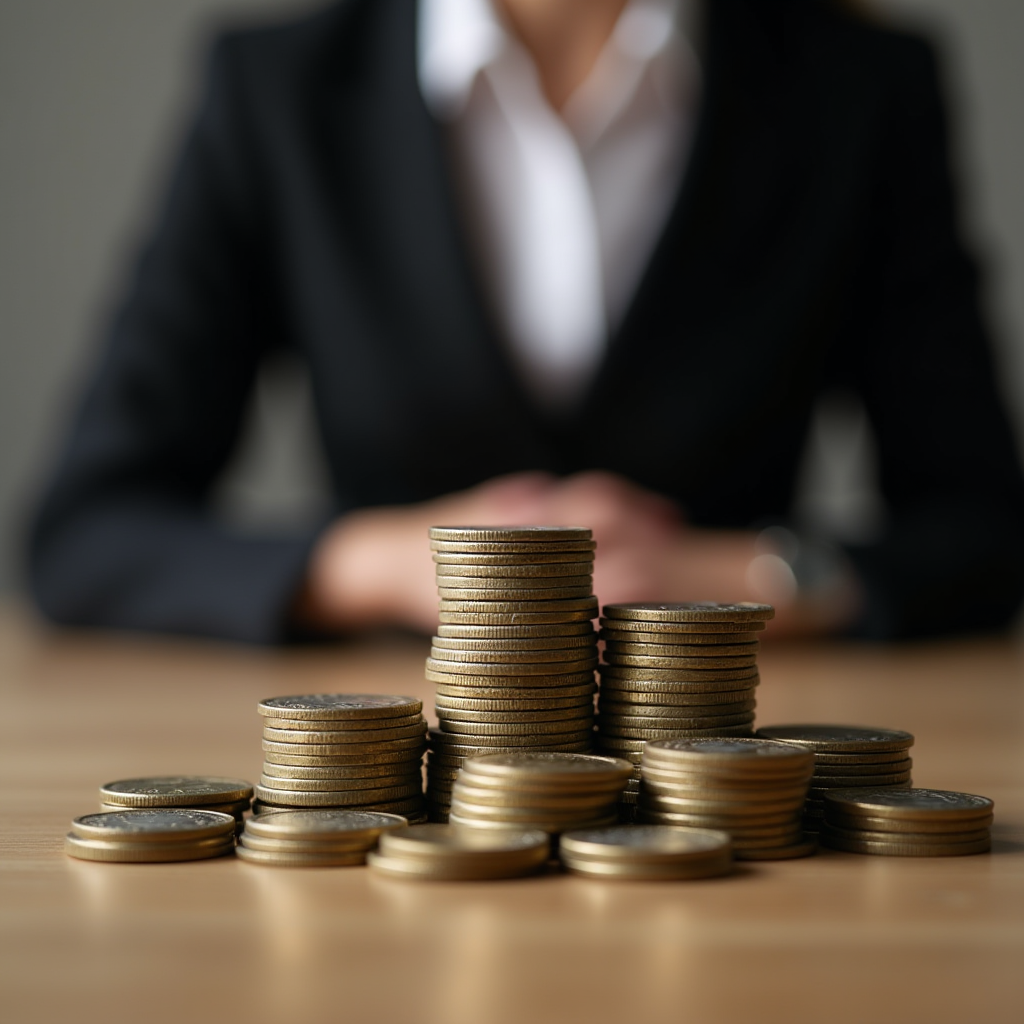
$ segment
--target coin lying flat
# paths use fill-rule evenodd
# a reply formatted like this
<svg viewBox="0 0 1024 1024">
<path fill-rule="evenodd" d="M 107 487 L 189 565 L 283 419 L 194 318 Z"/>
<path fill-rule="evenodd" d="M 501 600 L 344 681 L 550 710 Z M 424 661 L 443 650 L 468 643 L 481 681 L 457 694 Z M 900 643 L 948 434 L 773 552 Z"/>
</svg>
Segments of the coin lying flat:
<svg viewBox="0 0 1024 1024">
<path fill-rule="evenodd" d="M 401 717 L 422 712 L 422 702 L 417 698 L 402 696 L 374 694 L 311 694 L 268 698 L 259 702 L 258 710 L 261 715 L 281 718 L 348 719 Z"/>
<path fill-rule="evenodd" d="M 659 622 L 688 622 L 727 621 L 731 622 L 766 621 L 774 617 L 774 608 L 770 605 L 745 602 L 730 604 L 711 602 L 682 602 L 678 603 L 638 603 L 605 605 L 602 610 L 605 619 Z"/>
<path fill-rule="evenodd" d="M 111 812 L 85 815 L 74 819 L 71 830 L 81 838 L 101 840 L 105 842 L 153 843 L 190 842 L 208 839 L 222 838 L 233 835 L 235 822 L 232 816 L 220 812 L 186 808 L 128 809 Z"/>
<path fill-rule="evenodd" d="M 905 750 L 912 745 L 914 738 L 912 734 L 901 730 L 839 725 L 800 724 L 762 727 L 758 729 L 758 737 L 802 745 L 817 752 L 849 753 L 855 751 L 876 752 Z"/>
<path fill-rule="evenodd" d="M 962 821 L 991 816 L 994 804 L 986 797 L 952 791 L 917 788 L 900 790 L 882 789 L 861 789 L 829 792 L 825 797 L 826 810 L 836 808 L 848 815 L 866 814 L 873 817 L 896 818 L 905 821 Z"/>
<path fill-rule="evenodd" d="M 598 621 L 603 630 L 609 630 L 626 633 L 655 634 L 661 638 L 660 643 L 675 642 L 663 638 L 675 634 L 682 635 L 677 642 L 684 643 L 696 642 L 685 639 L 685 634 L 734 634 L 745 632 L 758 633 L 766 628 L 765 621 L 752 620 L 742 622 L 720 621 L 712 620 L 696 622 L 653 621 L 633 620 L 622 618 L 612 618 L 602 615 Z"/>
<path fill-rule="evenodd" d="M 429 537 L 431 541 L 466 543 L 494 542 L 513 543 L 529 542 L 534 543 L 559 542 L 592 542 L 592 532 L 589 528 L 562 526 L 488 527 L 468 526 L 434 526 L 429 529 Z"/>
<path fill-rule="evenodd" d="M 159 863 L 192 861 L 223 856 L 232 852 L 235 844 L 233 834 L 227 839 L 211 839 L 172 843 L 115 843 L 85 838 L 70 831 L 65 838 L 65 853 L 77 859 L 103 862 L 126 863 Z"/>
<path fill-rule="evenodd" d="M 367 855 L 366 851 L 350 852 L 341 851 L 329 852 L 302 852 L 268 851 L 251 848 L 243 842 L 236 849 L 236 856 L 242 861 L 263 866 L 284 867 L 332 867 L 357 866 L 366 863 Z"/>
<path fill-rule="evenodd" d="M 264 717 L 263 722 L 264 729 L 286 730 L 295 733 L 326 732 L 349 735 L 360 740 L 371 738 L 377 733 L 423 725 L 425 719 L 419 713 L 398 718 L 346 720 L 318 719 L 295 719 Z"/>
<path fill-rule="evenodd" d="M 830 824 L 842 828 L 882 833 L 886 833 L 894 837 L 901 834 L 910 833 L 916 836 L 931 834 L 941 837 L 948 836 L 952 841 L 963 833 L 991 826 L 994 817 L 991 813 L 980 817 L 960 820 L 903 820 L 899 818 L 888 818 L 857 814 L 847 815 L 838 811 L 835 806 L 829 808 L 828 820 Z"/>
<path fill-rule="evenodd" d="M 559 840 L 559 854 L 624 862 L 644 861 L 654 863 L 684 859 L 702 860 L 717 860 L 722 853 L 728 853 L 731 843 L 729 835 L 719 831 L 680 828 L 667 826 L 633 826 L 591 830 L 578 830 L 563 834 Z"/>
<path fill-rule="evenodd" d="M 864 839 L 849 839 L 838 835 L 826 826 L 821 835 L 822 842 L 830 848 L 853 853 L 903 857 L 938 857 L 972 855 L 989 852 L 991 848 L 991 838 L 961 843 L 927 844 L 896 841 L 886 842 Z"/>
<path fill-rule="evenodd" d="M 158 776 L 119 780 L 100 786 L 100 797 L 103 802 L 126 807 L 190 807 L 241 802 L 249 800 L 253 792 L 252 784 L 244 780 L 209 776 Z"/>
</svg>

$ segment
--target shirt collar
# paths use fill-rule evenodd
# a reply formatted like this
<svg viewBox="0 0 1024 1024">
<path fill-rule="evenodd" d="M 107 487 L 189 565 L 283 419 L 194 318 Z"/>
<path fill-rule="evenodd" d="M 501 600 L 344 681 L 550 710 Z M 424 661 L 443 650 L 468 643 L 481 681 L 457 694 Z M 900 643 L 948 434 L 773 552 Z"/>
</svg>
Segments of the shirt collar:
<svg viewBox="0 0 1024 1024">
<path fill-rule="evenodd" d="M 419 0 L 418 56 L 418 78 L 423 99 L 432 114 L 442 120 L 456 119 L 465 107 L 477 75 L 493 64 L 508 47 L 515 44 L 489 0 Z M 677 31 L 687 29 L 694 0 L 630 0 L 616 26 L 607 46 L 615 48 L 623 58 L 648 66 L 670 47 Z"/>
</svg>

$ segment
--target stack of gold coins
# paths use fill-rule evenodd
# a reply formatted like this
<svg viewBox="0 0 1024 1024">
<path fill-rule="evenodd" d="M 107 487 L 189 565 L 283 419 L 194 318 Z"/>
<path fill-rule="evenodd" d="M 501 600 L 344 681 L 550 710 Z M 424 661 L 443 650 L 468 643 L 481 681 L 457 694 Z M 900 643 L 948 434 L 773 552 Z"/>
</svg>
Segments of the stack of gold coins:
<svg viewBox="0 0 1024 1024">
<path fill-rule="evenodd" d="M 418 880 L 490 880 L 523 876 L 537 872 L 543 868 L 550 854 L 550 841 L 546 832 L 534 830 L 488 832 L 434 823 L 381 835 L 378 852 L 368 854 L 367 861 L 375 871 L 390 877 Z"/>
<path fill-rule="evenodd" d="M 780 859 L 807 855 L 816 849 L 816 843 L 805 839 L 801 826 L 803 805 L 814 765 L 812 754 L 788 744 L 750 738 L 649 741 L 643 753 L 641 786 L 637 817 L 642 823 L 679 825 L 723 830 L 732 837 L 734 854 L 738 859 Z"/>
<path fill-rule="evenodd" d="M 365 863 L 366 854 L 377 845 L 378 839 L 383 832 L 408 828 L 406 817 L 379 812 L 366 812 L 331 809 L 281 810 L 257 815 L 249 819 L 239 841 L 237 855 L 247 862 L 270 866 L 299 867 L 348 866 Z"/>
<path fill-rule="evenodd" d="M 85 860 L 130 863 L 189 861 L 219 857 L 234 850 L 235 819 L 232 815 L 214 811 L 188 808 L 158 808 L 154 809 L 129 809 L 87 815 L 74 819 L 71 830 L 65 838 L 65 852 L 72 857 Z"/>
<path fill-rule="evenodd" d="M 232 815 L 236 821 L 236 832 L 240 832 L 244 823 L 244 814 L 249 810 L 253 792 L 252 784 L 244 780 L 211 776 L 160 776 L 119 780 L 100 786 L 100 811 L 118 811 L 130 808 L 189 808 L 220 812 Z"/>
<path fill-rule="evenodd" d="M 831 790 L 859 788 L 886 788 L 905 789 L 910 787 L 912 762 L 908 752 L 915 739 L 910 733 L 898 730 L 853 726 L 808 724 L 769 726 L 758 729 L 757 737 L 792 743 L 814 753 L 815 767 L 804 813 L 804 830 L 810 833 L 818 833 L 824 814 L 824 798 Z"/>
<path fill-rule="evenodd" d="M 600 635 L 605 644 L 598 709 L 597 745 L 599 752 L 627 758 L 638 766 L 646 740 L 751 735 L 756 700 L 758 636 L 775 612 L 769 604 L 688 602 L 667 604 L 614 604 L 604 606 Z M 639 784 L 639 768 L 624 793 L 622 813 L 628 820 L 636 803 Z"/>
<path fill-rule="evenodd" d="M 671 880 L 704 878 L 728 874 L 732 869 L 732 843 L 729 835 L 722 831 L 655 825 L 642 826 L 621 826 L 598 829 L 577 830 L 562 834 L 559 841 L 559 859 L 573 873 L 592 877 L 631 880 Z"/>
<path fill-rule="evenodd" d="M 954 856 L 988 852 L 991 847 L 990 829 L 993 818 L 993 802 L 986 797 L 951 791 L 918 788 L 901 790 L 884 789 L 858 789 L 829 791 L 824 798 L 825 816 L 820 838 L 824 845 L 843 851 L 890 856 Z"/>
<path fill-rule="evenodd" d="M 427 775 L 428 806 L 432 820 L 446 822 L 454 779 L 467 756 L 527 749 L 585 753 L 592 748 L 594 675 L 597 659 L 596 635 L 592 623 L 598 608 L 591 587 L 595 544 L 588 529 L 527 527 L 511 528 L 434 527 L 430 532 L 440 598 L 440 624 L 427 664 L 427 678 L 437 684 L 436 711 L 440 727 L 431 733 Z"/>
<path fill-rule="evenodd" d="M 556 833 L 572 829 L 608 825 L 617 822 L 617 806 L 623 788 L 632 771 L 630 764 L 620 759 L 559 752 L 531 752 L 474 757 L 466 760 L 453 787 L 450 821 L 454 824 L 493 829 L 531 828 Z"/>
<path fill-rule="evenodd" d="M 263 744 L 265 760 L 254 809 L 330 807 L 401 814 L 411 821 L 424 820 L 422 789 L 422 757 L 425 747 L 426 723 L 422 716 L 422 702 L 414 697 L 371 694 L 314 694 L 271 698 L 260 702 L 258 710 L 264 718 Z"/>
</svg>

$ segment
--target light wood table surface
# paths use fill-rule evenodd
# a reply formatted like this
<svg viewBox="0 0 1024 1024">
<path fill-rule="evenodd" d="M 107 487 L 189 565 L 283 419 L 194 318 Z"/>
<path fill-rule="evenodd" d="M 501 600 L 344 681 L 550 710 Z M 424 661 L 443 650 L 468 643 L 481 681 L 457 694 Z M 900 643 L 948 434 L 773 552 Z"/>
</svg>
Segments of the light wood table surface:
<svg viewBox="0 0 1024 1024">
<path fill-rule="evenodd" d="M 963 641 L 894 648 L 841 646 L 769 647 L 762 652 L 758 723 L 843 721 L 912 730 L 915 783 L 986 794 L 996 801 L 995 849 L 991 855 L 942 859 L 891 859 L 830 852 L 805 860 L 747 865 L 727 879 L 673 883 L 613 883 L 557 875 L 498 883 L 415 883 L 385 880 L 362 868 L 291 870 L 255 867 L 232 859 L 177 865 L 111 865 L 75 861 L 62 854 L 62 839 L 73 816 L 96 810 L 99 783 L 146 774 L 205 773 L 258 779 L 261 763 L 259 697 L 290 693 L 334 691 L 416 693 L 432 708 L 432 692 L 422 675 L 423 643 L 401 639 L 310 651 L 264 652 L 188 642 L 53 633 L 14 608 L 0 617 L 0 1017 L 6 1022 L 282 1021 L 287 1022 L 632 1022 L 930 1022 L 1024 1022 L 1024 648 L 1012 641 Z"/>
</svg>

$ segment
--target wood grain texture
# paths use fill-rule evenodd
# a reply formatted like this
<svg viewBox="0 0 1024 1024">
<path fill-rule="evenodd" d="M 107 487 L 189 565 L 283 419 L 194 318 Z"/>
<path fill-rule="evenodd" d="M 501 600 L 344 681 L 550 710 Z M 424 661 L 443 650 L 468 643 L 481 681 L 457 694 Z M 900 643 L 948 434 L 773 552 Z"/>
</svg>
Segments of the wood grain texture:
<svg viewBox="0 0 1024 1024">
<path fill-rule="evenodd" d="M 396 637 L 313 651 L 261 652 L 197 643 L 52 633 L 10 608 L 0 618 L 0 1015 L 7 1024 L 35 1021 L 161 1022 L 236 1017 L 250 1024 L 267 1021 L 572 1022 L 662 1021 L 861 1024 L 866 1021 L 1019 1022 L 1024 1012 L 1024 650 L 1010 641 L 981 641 L 888 648 L 837 646 L 765 647 L 757 722 L 828 721 L 899 727 L 914 732 L 915 783 L 982 793 L 996 800 L 995 851 L 988 857 L 901 861 L 829 852 L 803 861 L 749 864 L 727 879 L 663 884 L 601 882 L 556 875 L 504 883 L 419 884 L 379 879 L 365 869 L 274 870 L 227 860 L 182 865 L 108 865 L 73 861 L 61 852 L 70 818 L 96 809 L 98 785 L 121 776 L 199 772 L 258 779 L 261 764 L 259 698 L 288 693 L 339 691 L 416 693 L 432 711 L 432 688 L 422 677 L 427 644 Z"/>
</svg>

